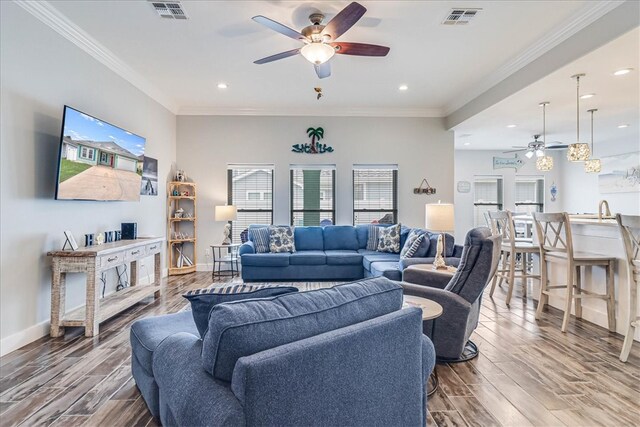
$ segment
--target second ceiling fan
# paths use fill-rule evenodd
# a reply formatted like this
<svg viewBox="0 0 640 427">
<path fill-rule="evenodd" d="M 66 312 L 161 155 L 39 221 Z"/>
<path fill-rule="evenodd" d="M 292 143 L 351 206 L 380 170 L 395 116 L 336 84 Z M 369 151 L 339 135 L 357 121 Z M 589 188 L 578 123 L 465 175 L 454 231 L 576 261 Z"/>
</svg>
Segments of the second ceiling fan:
<svg viewBox="0 0 640 427">
<path fill-rule="evenodd" d="M 545 155 L 544 151 L 547 149 L 551 150 L 556 149 L 565 149 L 569 146 L 558 141 L 554 141 L 554 145 L 549 145 L 547 146 L 545 141 L 546 137 L 546 107 L 550 102 L 543 102 L 539 104 L 543 110 L 543 135 L 542 133 L 543 140 L 541 141 L 537 140 L 541 137 L 540 133 L 533 136 L 534 140 L 528 143 L 527 146 L 513 146 L 516 150 L 503 151 L 504 154 L 509 153 L 526 151 L 525 156 L 530 159 L 535 155 L 537 157 L 541 157 Z"/>
<path fill-rule="evenodd" d="M 279 33 L 304 43 L 303 47 L 272 55 L 253 62 L 257 64 L 263 64 L 300 54 L 313 64 L 317 75 L 321 79 L 331 76 L 330 59 L 336 54 L 364 56 L 386 56 L 390 49 L 389 47 L 362 43 L 342 42 L 335 42 L 338 38 L 351 28 L 366 12 L 366 8 L 356 2 L 352 2 L 340 12 L 330 21 L 325 25 L 321 25 L 325 15 L 318 13 L 314 13 L 309 16 L 311 24 L 299 32 L 261 15 L 253 16 L 253 20 Z"/>
</svg>

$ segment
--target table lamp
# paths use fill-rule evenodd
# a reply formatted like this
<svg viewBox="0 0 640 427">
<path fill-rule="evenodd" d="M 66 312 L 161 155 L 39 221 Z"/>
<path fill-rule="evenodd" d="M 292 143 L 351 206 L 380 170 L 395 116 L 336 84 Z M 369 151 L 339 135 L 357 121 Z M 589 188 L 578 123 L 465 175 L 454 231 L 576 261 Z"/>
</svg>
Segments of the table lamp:
<svg viewBox="0 0 640 427">
<path fill-rule="evenodd" d="M 436 257 L 433 264 L 433 269 L 438 270 L 447 269 L 444 258 L 444 238 L 443 233 L 449 231 L 453 231 L 454 227 L 454 208 L 453 204 L 442 203 L 439 201 L 435 204 L 425 204 L 425 228 L 429 230 L 440 232 L 437 243 Z"/>
<path fill-rule="evenodd" d="M 223 236 L 224 238 L 222 242 L 223 245 L 228 245 L 232 243 L 231 236 L 231 225 L 228 221 L 233 221 L 237 219 L 237 210 L 236 206 L 232 205 L 225 205 L 221 206 L 215 206 L 215 221 L 226 221 L 227 223 L 224 227 Z"/>
</svg>

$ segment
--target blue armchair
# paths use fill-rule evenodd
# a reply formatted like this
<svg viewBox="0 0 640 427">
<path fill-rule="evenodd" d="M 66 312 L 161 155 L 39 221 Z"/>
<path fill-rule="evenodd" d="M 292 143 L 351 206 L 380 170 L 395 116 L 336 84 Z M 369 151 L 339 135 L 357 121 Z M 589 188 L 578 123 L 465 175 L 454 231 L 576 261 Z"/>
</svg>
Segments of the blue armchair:
<svg viewBox="0 0 640 427">
<path fill-rule="evenodd" d="M 443 274 L 423 270 L 420 275 L 410 275 L 402 285 L 406 294 L 431 299 L 443 306 L 443 314 L 436 319 L 424 323 L 424 333 L 432 339 L 435 348 L 438 361 L 449 362 L 468 360 L 477 355 L 477 347 L 468 339 L 478 324 L 482 293 L 495 274 L 500 256 L 501 236 L 492 236 L 491 231 L 484 226 L 470 230 L 467 234 L 458 270 L 450 280 L 443 280 Z"/>
</svg>

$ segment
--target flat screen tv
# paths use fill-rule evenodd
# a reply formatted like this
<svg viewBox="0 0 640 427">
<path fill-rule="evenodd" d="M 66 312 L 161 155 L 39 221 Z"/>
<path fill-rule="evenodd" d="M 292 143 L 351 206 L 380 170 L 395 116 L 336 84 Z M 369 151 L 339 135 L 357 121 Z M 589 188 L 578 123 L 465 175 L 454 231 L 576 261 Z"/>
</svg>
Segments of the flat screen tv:
<svg viewBox="0 0 640 427">
<path fill-rule="evenodd" d="M 146 139 L 125 130 L 65 105 L 64 110 L 60 145 L 57 184 L 56 189 L 56 199 L 61 200 L 133 201 L 139 201 Z"/>
</svg>

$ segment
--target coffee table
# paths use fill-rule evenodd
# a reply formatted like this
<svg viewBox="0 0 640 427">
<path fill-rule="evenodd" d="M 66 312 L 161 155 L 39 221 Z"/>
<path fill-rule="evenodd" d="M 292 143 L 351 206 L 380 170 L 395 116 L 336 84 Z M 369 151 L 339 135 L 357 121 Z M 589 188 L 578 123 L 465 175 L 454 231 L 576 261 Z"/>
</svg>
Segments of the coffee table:
<svg viewBox="0 0 640 427">
<path fill-rule="evenodd" d="M 437 318 L 443 313 L 443 307 L 438 303 L 432 300 L 425 298 L 409 295 L 403 295 L 403 308 L 405 307 L 414 306 L 422 309 L 422 316 L 423 322 Z M 434 369 L 429 378 L 431 385 L 430 389 L 427 394 L 430 396 L 436 392 L 439 386 L 439 382 L 436 367 L 434 365 Z"/>
</svg>

